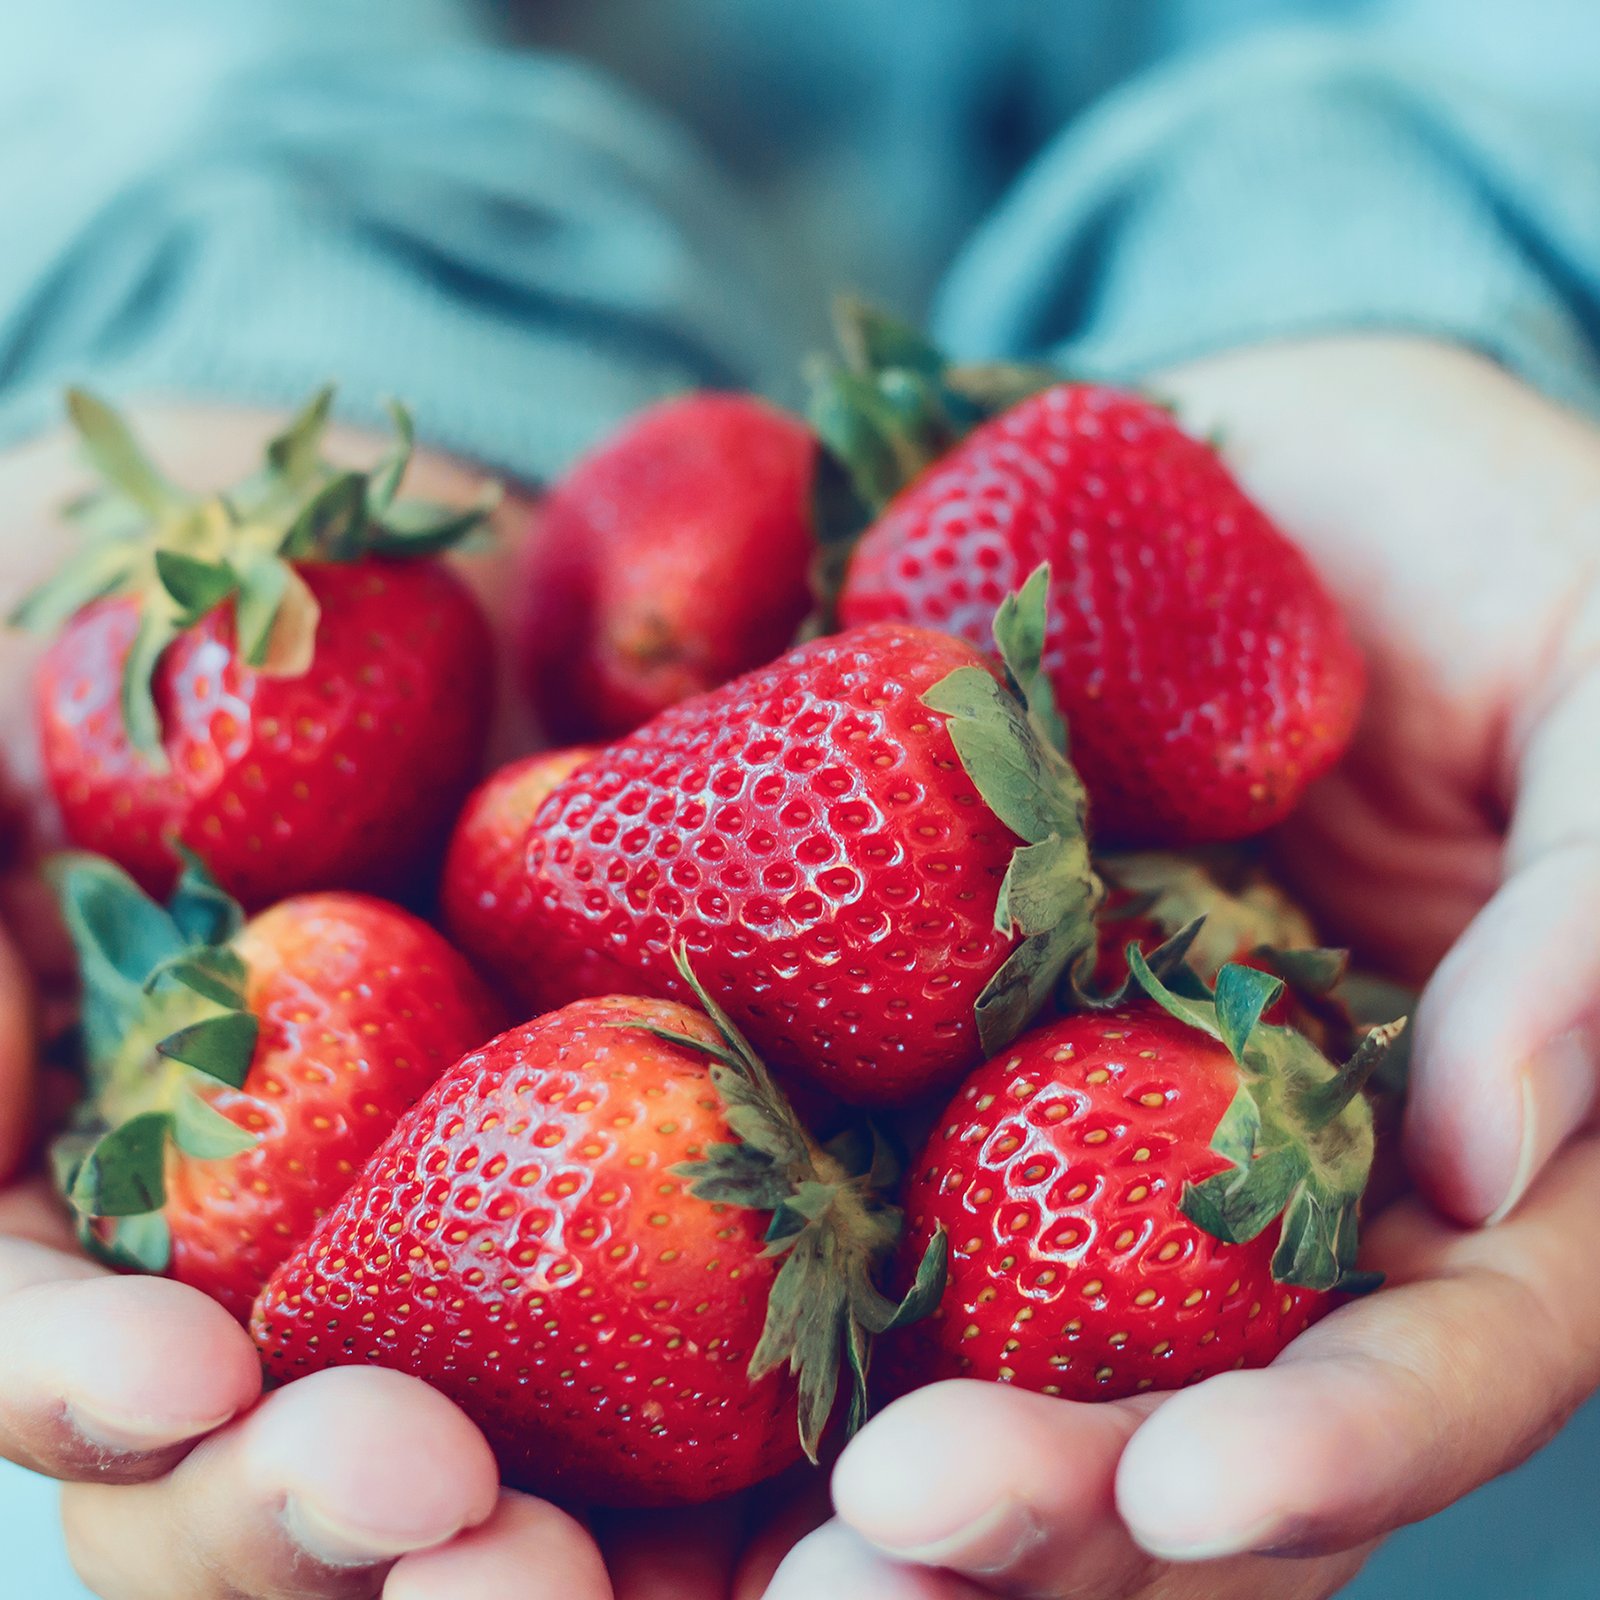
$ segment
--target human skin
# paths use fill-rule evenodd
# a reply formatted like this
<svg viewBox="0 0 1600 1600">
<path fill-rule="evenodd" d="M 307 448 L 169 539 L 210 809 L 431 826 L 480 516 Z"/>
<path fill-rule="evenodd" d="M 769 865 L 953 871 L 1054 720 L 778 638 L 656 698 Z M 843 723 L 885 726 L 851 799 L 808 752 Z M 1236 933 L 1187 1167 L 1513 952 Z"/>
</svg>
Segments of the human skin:
<svg viewBox="0 0 1600 1600">
<path fill-rule="evenodd" d="M 1277 843 L 1285 867 L 1338 933 L 1403 977 L 1432 977 L 1416 1020 L 1416 1080 L 1405 1143 L 1417 1189 L 1369 1228 L 1369 1255 L 1392 1285 L 1321 1322 L 1268 1371 L 1225 1375 L 1177 1396 L 1087 1407 L 978 1384 L 939 1385 L 892 1406 L 849 1447 L 832 1477 L 833 1518 L 802 1482 L 687 1518 L 611 1518 L 592 1529 L 524 1497 L 497 1496 L 481 1440 L 460 1415 L 402 1376 L 350 1370 L 261 1399 L 247 1340 L 203 1298 L 172 1284 L 106 1279 L 70 1251 L 48 1201 L 18 1186 L 0 1210 L 0 1452 L 72 1481 L 63 1506 L 73 1558 L 107 1600 L 386 1595 L 393 1600 L 754 1600 L 771 1584 L 772 1600 L 970 1600 L 1013 1594 L 1116 1600 L 1317 1600 L 1344 1584 L 1377 1537 L 1450 1502 L 1535 1449 L 1600 1382 L 1600 1281 L 1578 1270 L 1600 1201 L 1600 1143 L 1590 1137 L 1600 959 L 1600 433 L 1475 355 L 1415 339 L 1347 338 L 1239 351 L 1156 379 L 1196 432 L 1219 427 L 1230 462 L 1343 597 L 1372 664 L 1372 701 L 1352 753 Z M 55 444 L 0 460 L 0 493 L 24 518 L 17 550 L 35 552 L 68 473 Z M 18 1085 L 30 1062 L 27 979 L 0 961 L 0 1084 Z M 202 412 L 168 419 L 199 467 L 225 458 L 259 423 Z M 0 1114 L 0 1150 L 18 1145 L 21 1116 Z M 0 658 L 8 698 L 22 663 Z M 8 700 L 0 727 L 21 727 Z"/>
</svg>

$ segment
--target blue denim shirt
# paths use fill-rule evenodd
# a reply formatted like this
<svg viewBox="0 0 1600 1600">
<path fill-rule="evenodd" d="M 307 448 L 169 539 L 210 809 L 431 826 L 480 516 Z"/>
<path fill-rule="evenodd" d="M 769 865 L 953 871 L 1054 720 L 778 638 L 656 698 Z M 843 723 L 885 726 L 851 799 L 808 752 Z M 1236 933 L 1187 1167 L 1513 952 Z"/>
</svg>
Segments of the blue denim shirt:
<svg viewBox="0 0 1600 1600">
<path fill-rule="evenodd" d="M 1120 373 L 1264 336 L 1361 326 L 1426 330 L 1482 347 L 1565 400 L 1600 408 L 1594 348 L 1600 284 L 1600 15 L 1589 0 L 788 0 L 547 0 L 520 6 L 427 0 L 59 0 L 0 10 L 0 439 L 52 419 L 62 381 L 283 402 L 337 373 L 352 417 L 375 417 L 382 394 L 409 396 L 430 438 L 511 472 L 549 472 L 643 398 L 693 383 L 748 383 L 785 397 L 833 288 L 846 283 L 923 314 L 967 354 L 1071 350 L 1078 367 Z"/>
</svg>

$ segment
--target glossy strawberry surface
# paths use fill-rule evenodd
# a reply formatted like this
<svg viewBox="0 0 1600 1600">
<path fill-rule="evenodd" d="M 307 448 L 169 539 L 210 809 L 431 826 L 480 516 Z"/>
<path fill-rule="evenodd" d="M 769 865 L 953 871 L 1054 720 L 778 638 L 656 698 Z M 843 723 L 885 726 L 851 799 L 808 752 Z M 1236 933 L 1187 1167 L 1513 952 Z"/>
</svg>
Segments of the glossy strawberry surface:
<svg viewBox="0 0 1600 1600">
<path fill-rule="evenodd" d="M 1110 1011 L 1080 1013 L 1039 1028 L 973 1074 L 952 1100 L 909 1169 L 905 1250 L 910 1261 L 941 1226 L 950 1240 L 949 1278 L 941 1307 L 898 1346 L 889 1380 L 901 1387 L 967 1375 L 1077 1400 L 1112 1399 L 1152 1389 L 1173 1389 L 1235 1366 L 1262 1366 L 1335 1302 L 1331 1296 L 1273 1281 L 1274 1227 L 1244 1245 L 1223 1244 L 1178 1210 L 1184 1187 L 1224 1169 L 1209 1143 L 1239 1084 L 1239 1069 L 1223 1045 L 1143 1001 Z"/>
<path fill-rule="evenodd" d="M 138 627 L 138 604 L 123 598 L 94 605 L 69 623 L 44 656 L 35 681 L 36 716 L 46 772 L 72 842 L 118 861 L 151 893 L 163 894 L 176 870 L 169 837 L 196 851 L 235 898 L 254 908 L 301 890 L 342 887 L 408 894 L 425 878 L 463 796 L 477 775 L 492 702 L 492 656 L 486 620 L 466 588 L 439 562 L 365 560 L 347 565 L 309 564 L 301 572 L 320 606 L 314 665 L 300 677 L 269 677 L 242 664 L 235 650 L 232 606 L 219 607 L 186 631 L 161 659 L 153 682 L 167 766 L 157 767 L 129 743 L 120 704 L 123 669 Z"/>
<path fill-rule="evenodd" d="M 210 1294 L 243 1320 L 268 1275 L 338 1199 L 397 1120 L 461 1054 L 480 1045 L 500 1025 L 500 1012 L 464 959 L 428 926 L 398 908 L 364 896 L 329 893 L 293 898 L 252 919 L 235 943 L 248 971 L 245 1004 L 261 1024 L 254 1056 L 241 1089 L 210 1083 L 198 1091 L 223 1116 L 257 1138 L 253 1147 L 225 1160 L 198 1160 L 175 1150 L 168 1157 L 165 1215 L 172 1234 L 171 1275 Z"/>
<path fill-rule="evenodd" d="M 537 812 L 552 790 L 594 752 L 580 748 L 535 753 L 510 763 L 493 774 L 468 798 L 452 835 L 443 870 L 440 899 L 444 922 L 456 945 L 515 992 L 526 981 L 525 968 L 537 958 L 537 951 L 523 949 L 515 935 L 523 927 L 531 888 L 525 865 L 527 837 Z"/>
<path fill-rule="evenodd" d="M 588 762 L 553 791 L 528 839 L 527 868 L 532 894 L 517 938 L 540 956 L 527 967 L 523 995 L 540 1010 L 605 991 L 682 993 L 671 946 L 684 940 L 700 977 L 774 1067 L 805 1076 L 856 1103 L 896 1103 L 948 1082 L 981 1059 L 973 1004 L 1015 943 L 994 927 L 997 892 L 1018 839 L 988 810 L 958 759 L 943 717 L 921 704 L 921 696 L 954 669 L 984 660 L 960 640 L 918 628 L 884 625 L 814 642 L 755 673 L 669 712 Z"/>
<path fill-rule="evenodd" d="M 555 739 L 578 741 L 623 734 L 658 712 L 773 658 L 789 646 L 813 603 L 808 578 L 814 549 L 809 501 L 817 447 L 801 422 L 748 395 L 701 392 L 666 401 L 643 412 L 570 471 L 539 504 L 525 555 L 522 641 L 526 680 L 545 729 Z"/>
<path fill-rule="evenodd" d="M 718 1037 L 700 1013 L 669 1003 L 607 998 L 584 1001 L 506 1034 L 460 1062 L 397 1127 L 355 1186 L 262 1294 L 253 1327 L 271 1376 L 284 1381 L 330 1365 L 371 1363 L 415 1373 L 457 1401 L 487 1433 L 508 1483 L 573 1502 L 647 1505 L 703 1501 L 750 1485 L 799 1458 L 793 1381 L 781 1372 L 752 1385 L 745 1372 L 760 1334 L 778 1264 L 764 1252 L 765 1214 L 696 1199 L 674 1167 L 731 1138 L 704 1055 L 621 1024 L 646 1021 L 712 1043 Z"/>
<path fill-rule="evenodd" d="M 846 626 L 893 619 L 944 628 L 986 647 L 997 602 L 1044 560 L 1053 577 L 1045 662 L 1070 729 L 1072 757 L 1090 791 L 1097 840 L 1164 844 L 1223 840 L 1255 833 L 1286 817 L 1308 784 L 1336 760 L 1356 725 L 1363 683 L 1363 666 L 1339 609 L 1305 559 L 1240 488 L 1213 447 L 1187 436 L 1164 410 L 1142 398 L 1100 387 L 1057 384 L 980 427 L 897 496 L 855 552 L 838 608 Z"/>
</svg>

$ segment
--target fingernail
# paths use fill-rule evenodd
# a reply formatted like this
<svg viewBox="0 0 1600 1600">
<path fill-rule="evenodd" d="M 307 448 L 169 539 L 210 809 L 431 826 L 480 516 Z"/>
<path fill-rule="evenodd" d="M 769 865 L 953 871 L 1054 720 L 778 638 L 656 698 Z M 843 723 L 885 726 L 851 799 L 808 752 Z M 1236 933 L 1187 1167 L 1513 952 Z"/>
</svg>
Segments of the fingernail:
<svg viewBox="0 0 1600 1600">
<path fill-rule="evenodd" d="M 201 1438 L 225 1425 L 233 1417 L 231 1413 L 209 1420 L 178 1420 L 121 1413 L 102 1405 L 75 1400 L 65 1406 L 65 1420 L 78 1436 L 98 1449 L 125 1455 L 148 1454 Z"/>
<path fill-rule="evenodd" d="M 1592 1029 L 1578 1028 L 1558 1036 L 1527 1060 L 1520 1075 L 1520 1128 L 1518 1158 L 1505 1198 L 1485 1219 L 1485 1226 L 1494 1226 L 1509 1217 L 1551 1156 L 1584 1121 L 1593 1107 L 1596 1085 L 1596 1043 Z"/>
<path fill-rule="evenodd" d="M 930 1567 L 957 1567 L 964 1573 L 977 1577 L 1006 1573 L 1020 1564 L 1043 1542 L 1046 1530 L 1030 1506 L 1006 1496 L 978 1517 L 945 1537 L 913 1545 L 890 1546 L 874 1542 L 879 1551 L 895 1560 Z"/>
<path fill-rule="evenodd" d="M 313 1503 L 292 1495 L 286 1502 L 282 1516 L 284 1525 L 295 1545 L 325 1566 L 340 1568 L 372 1566 L 445 1543 L 461 1530 L 455 1526 L 425 1535 L 393 1535 L 348 1525 Z"/>
<path fill-rule="evenodd" d="M 1152 1557 L 1170 1562 L 1189 1563 L 1224 1559 L 1248 1553 L 1269 1551 L 1280 1526 L 1280 1518 L 1275 1515 L 1237 1530 L 1229 1531 L 1213 1530 L 1204 1537 L 1164 1537 L 1133 1529 L 1138 1544 Z"/>
</svg>

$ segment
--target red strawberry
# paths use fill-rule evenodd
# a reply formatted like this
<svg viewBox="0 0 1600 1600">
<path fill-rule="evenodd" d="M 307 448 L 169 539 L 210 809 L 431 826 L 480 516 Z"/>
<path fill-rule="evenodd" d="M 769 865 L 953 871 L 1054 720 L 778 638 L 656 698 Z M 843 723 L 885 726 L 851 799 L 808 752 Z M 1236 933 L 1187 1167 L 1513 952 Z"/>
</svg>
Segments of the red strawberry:
<svg viewBox="0 0 1600 1600">
<path fill-rule="evenodd" d="M 526 981 L 526 970 L 538 953 L 521 949 L 510 936 L 523 925 L 530 886 L 525 864 L 528 832 L 547 795 L 595 752 L 581 747 L 529 755 L 498 770 L 469 798 L 458 821 L 447 852 L 441 886 L 441 908 L 445 925 L 456 944 L 514 991 Z"/>
<path fill-rule="evenodd" d="M 90 1093 L 57 1150 L 57 1174 L 84 1222 L 85 1242 L 118 1263 L 166 1273 L 207 1292 L 242 1319 L 268 1275 L 340 1196 L 397 1119 L 462 1052 L 482 1042 L 498 1025 L 497 1009 L 467 963 L 430 928 L 399 908 L 360 895 L 328 893 L 289 899 L 247 923 L 196 864 L 188 868 L 165 912 L 110 863 L 88 856 L 63 858 L 56 880 L 82 965 Z"/>
<path fill-rule="evenodd" d="M 467 588 L 433 556 L 479 523 L 483 509 L 443 513 L 393 498 L 410 456 L 410 422 L 398 411 L 399 444 L 370 474 L 334 471 L 318 457 L 331 396 L 324 391 L 268 450 L 265 471 L 233 493 L 199 500 L 163 482 L 116 416 L 85 394 L 72 396 L 72 412 L 92 458 L 114 487 L 76 509 L 101 536 L 13 620 L 60 631 L 35 679 L 36 716 L 46 771 L 72 841 L 116 859 L 152 893 L 166 892 L 176 872 L 175 842 L 202 854 L 228 890 L 253 907 L 310 887 L 414 890 L 480 764 L 493 687 L 488 623 Z"/>
<path fill-rule="evenodd" d="M 252 1325 L 270 1374 L 283 1381 L 336 1364 L 374 1363 L 418 1374 L 458 1402 L 487 1433 L 509 1483 L 571 1502 L 644 1505 L 697 1502 L 747 1487 L 812 1452 L 833 1409 L 842 1344 L 856 1373 L 858 1417 L 870 1335 L 919 1315 L 936 1297 L 943 1252 L 934 1249 L 909 1298 L 897 1309 L 872 1288 L 872 1271 L 899 1234 L 899 1214 L 875 1199 L 871 1151 L 815 1146 L 731 1025 L 670 1002 L 611 997 L 583 1001 L 510 1032 L 460 1063 L 400 1125 L 352 1190 L 262 1294 Z"/>
<path fill-rule="evenodd" d="M 1302 1036 L 1259 1020 L 1279 982 L 1247 967 L 1224 967 L 1213 1003 L 1167 991 L 1133 952 L 1140 979 L 1157 998 L 1069 1016 L 1034 1031 L 972 1075 L 948 1107 L 914 1164 L 907 1194 L 909 1251 L 944 1231 L 952 1248 L 947 1289 L 939 1310 L 900 1346 L 902 1384 L 973 1375 L 1080 1400 L 1116 1398 L 1154 1387 L 1168 1390 L 1234 1366 L 1265 1364 L 1344 1292 L 1371 1285 L 1355 1272 L 1357 1206 L 1365 1189 L 1373 1151 L 1372 1115 L 1359 1089 L 1398 1029 L 1376 1030 L 1343 1070 L 1334 1067 Z"/>
<path fill-rule="evenodd" d="M 946 629 L 985 647 L 995 604 L 1042 561 L 1054 571 L 1045 662 L 1072 734 L 1072 753 L 1093 801 L 1098 840 L 1176 845 L 1249 836 L 1285 818 L 1308 785 L 1337 759 L 1355 727 L 1363 686 L 1363 665 L 1338 606 L 1303 557 L 1244 493 L 1212 447 L 1186 435 L 1164 409 L 1141 397 L 1098 386 L 1057 382 L 983 423 L 924 470 L 918 470 L 958 433 L 947 413 L 983 414 L 923 346 L 911 369 L 846 374 L 823 393 L 818 427 L 854 456 L 865 496 L 878 503 L 905 482 L 855 549 L 837 606 L 846 627 L 893 619 Z M 862 439 L 826 412 L 840 400 L 839 382 L 875 394 L 882 385 L 909 387 L 942 428 L 917 419 L 924 438 L 887 461 L 881 433 Z"/>
<path fill-rule="evenodd" d="M 552 792 L 528 837 L 529 906 L 506 942 L 538 956 L 524 965 L 523 996 L 544 1010 L 584 995 L 622 991 L 682 995 L 671 951 L 684 940 L 706 982 L 773 1063 L 858 1104 L 898 1104 L 951 1081 L 1013 1037 L 1051 994 L 1058 976 L 1091 946 L 1096 883 L 1088 865 L 1080 787 L 1059 749 L 1060 731 L 1035 659 L 1046 577 L 1041 572 L 996 624 L 1016 683 L 1028 691 L 1027 708 L 969 644 L 921 628 L 886 625 L 812 642 L 764 669 L 671 711 L 586 763 Z"/>
<path fill-rule="evenodd" d="M 528 547 L 523 652 L 530 692 L 550 735 L 574 742 L 625 733 L 665 708 L 771 659 L 789 645 L 811 606 L 809 574 L 813 553 L 810 501 L 816 446 L 804 424 L 746 394 L 699 393 L 664 402 L 643 413 L 569 472 L 541 504 Z"/>
</svg>

